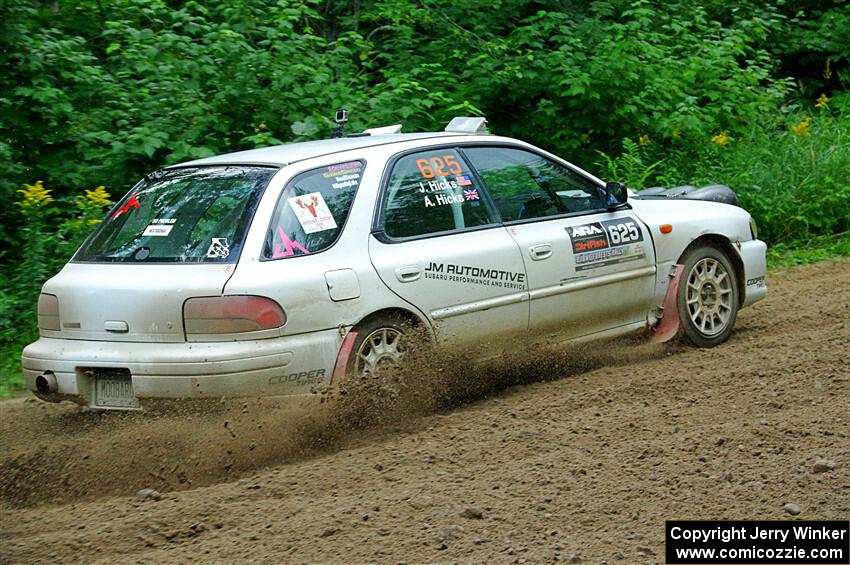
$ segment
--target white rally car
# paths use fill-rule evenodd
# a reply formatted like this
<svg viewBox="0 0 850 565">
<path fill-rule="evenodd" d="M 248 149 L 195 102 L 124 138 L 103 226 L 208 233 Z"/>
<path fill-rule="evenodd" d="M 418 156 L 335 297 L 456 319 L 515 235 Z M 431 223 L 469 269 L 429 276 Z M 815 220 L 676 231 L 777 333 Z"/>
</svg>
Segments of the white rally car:
<svg viewBox="0 0 850 565">
<path fill-rule="evenodd" d="M 343 138 L 292 144 L 223 155 L 172 166 L 149 175 L 131 189 L 60 272 L 45 284 L 38 304 L 39 339 L 22 351 L 23 372 L 29 387 L 44 401 L 72 400 L 99 409 L 139 409 L 147 399 L 301 394 L 398 361 L 404 356 L 406 329 L 419 325 L 437 346 L 468 346 L 502 337 L 557 333 L 565 339 L 604 337 L 650 329 L 662 340 L 681 333 L 697 346 L 714 346 L 729 338 L 739 309 L 765 297 L 766 250 L 747 211 L 731 204 L 692 199 L 701 192 L 635 194 L 619 183 L 606 183 L 554 155 L 518 140 L 485 134 L 483 119 L 457 118 L 443 132 L 401 134 L 397 125 Z M 729 196 L 721 189 L 708 189 L 708 198 Z"/>
</svg>

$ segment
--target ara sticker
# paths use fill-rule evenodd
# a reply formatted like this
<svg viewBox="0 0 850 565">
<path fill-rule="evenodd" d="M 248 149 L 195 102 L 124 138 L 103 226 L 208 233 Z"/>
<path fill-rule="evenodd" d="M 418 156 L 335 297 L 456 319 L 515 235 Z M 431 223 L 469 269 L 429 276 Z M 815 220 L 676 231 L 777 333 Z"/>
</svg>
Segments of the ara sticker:
<svg viewBox="0 0 850 565">
<path fill-rule="evenodd" d="M 337 228 L 337 225 L 320 191 L 305 195 L 289 198 L 288 202 L 295 213 L 302 228 L 306 234 L 308 234 Z"/>
<path fill-rule="evenodd" d="M 154 236 L 161 237 L 168 236 L 172 230 L 174 226 L 172 225 L 166 225 L 156 224 L 152 223 L 146 227 L 143 233 L 144 236 Z"/>
<path fill-rule="evenodd" d="M 212 238 L 212 242 L 206 254 L 207 258 L 225 258 L 230 254 L 228 238 Z"/>
<path fill-rule="evenodd" d="M 598 222 L 565 228 L 571 241 L 576 265 L 576 271 L 608 266 L 625 262 L 642 259 L 645 255 L 643 244 L 643 235 L 633 218 L 627 217 L 620 219 Z"/>
<path fill-rule="evenodd" d="M 133 208 L 140 209 L 140 205 L 137 199 L 137 193 L 134 193 L 127 202 L 123 205 L 113 214 L 112 219 L 115 219 L 124 214 L 128 212 Z"/>
</svg>

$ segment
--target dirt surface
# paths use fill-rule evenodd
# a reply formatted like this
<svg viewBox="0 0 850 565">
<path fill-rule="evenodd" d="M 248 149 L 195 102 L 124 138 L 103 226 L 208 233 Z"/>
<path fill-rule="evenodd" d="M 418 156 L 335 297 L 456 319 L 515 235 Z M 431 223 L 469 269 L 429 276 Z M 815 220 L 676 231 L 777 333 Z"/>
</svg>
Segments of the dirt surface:
<svg viewBox="0 0 850 565">
<path fill-rule="evenodd" d="M 708 350 L 624 342 L 549 349 L 532 356 L 508 356 L 481 369 L 456 371 L 457 358 L 422 373 L 416 386 L 377 384 L 382 400 L 371 398 L 368 387 L 337 403 L 256 401 L 173 407 L 142 415 L 91 414 L 72 407 L 17 399 L 0 404 L 0 562 L 140 562 L 397 563 L 512 562 L 655 563 L 663 561 L 665 519 L 792 519 L 782 507 L 788 502 L 800 505 L 799 519 L 849 519 L 850 508 L 850 262 L 844 260 L 771 273 L 769 298 L 740 313 L 737 329 L 727 344 Z M 135 492 L 146 487 L 158 490 L 162 498 L 142 500 Z M 835 468 L 814 467 L 819 458 L 831 461 Z"/>
</svg>

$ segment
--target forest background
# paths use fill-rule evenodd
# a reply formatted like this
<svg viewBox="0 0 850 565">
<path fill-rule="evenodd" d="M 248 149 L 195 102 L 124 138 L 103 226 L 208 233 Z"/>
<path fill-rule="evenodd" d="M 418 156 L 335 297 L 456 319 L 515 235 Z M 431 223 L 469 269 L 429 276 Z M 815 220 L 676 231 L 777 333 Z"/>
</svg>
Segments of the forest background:
<svg viewBox="0 0 850 565">
<path fill-rule="evenodd" d="M 835 0 L 764 1 L 756 0 L 651 1 L 403 0 L 210 0 L 199 2 L 148 0 L 0 0 L 0 285 L 0 397 L 20 390 L 19 349 L 37 336 L 35 308 L 41 284 L 60 269 L 108 208 L 145 174 L 169 164 L 225 152 L 330 136 L 334 109 L 350 109 L 349 132 L 401 122 L 406 132 L 440 130 L 455 115 L 486 115 L 492 132 L 527 140 L 607 179 L 625 182 L 634 187 L 721 183 L 733 186 L 771 248 L 771 264 L 786 264 L 850 253 L 850 4 Z"/>
</svg>

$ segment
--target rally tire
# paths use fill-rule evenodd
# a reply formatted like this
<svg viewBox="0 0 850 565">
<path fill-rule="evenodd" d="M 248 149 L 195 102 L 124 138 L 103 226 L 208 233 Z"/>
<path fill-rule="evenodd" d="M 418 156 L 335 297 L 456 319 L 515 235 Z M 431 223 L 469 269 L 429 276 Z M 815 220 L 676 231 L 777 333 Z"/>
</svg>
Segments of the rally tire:
<svg viewBox="0 0 850 565">
<path fill-rule="evenodd" d="M 724 251 L 712 245 L 702 245 L 688 250 L 680 261 L 684 268 L 678 291 L 678 307 L 684 338 L 695 346 L 708 348 L 716 346 L 726 341 L 733 331 L 740 302 L 737 276 L 731 261 Z"/>
<path fill-rule="evenodd" d="M 406 340 L 409 339 L 413 326 L 410 321 L 399 316 L 385 316 L 365 320 L 356 326 L 357 337 L 354 342 L 346 373 L 347 378 L 375 375 L 379 370 L 390 369 L 400 366 L 404 359 L 407 352 Z"/>
</svg>

